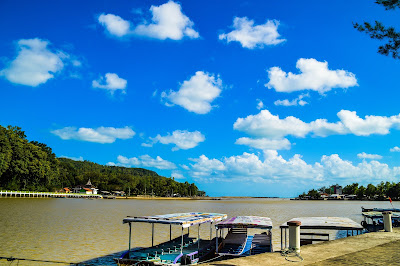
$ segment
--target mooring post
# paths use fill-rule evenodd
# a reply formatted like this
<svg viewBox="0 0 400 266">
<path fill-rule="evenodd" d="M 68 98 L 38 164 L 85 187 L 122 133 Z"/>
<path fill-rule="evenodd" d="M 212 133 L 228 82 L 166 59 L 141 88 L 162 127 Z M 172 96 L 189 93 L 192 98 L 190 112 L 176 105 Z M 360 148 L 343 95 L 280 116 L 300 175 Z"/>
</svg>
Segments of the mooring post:
<svg viewBox="0 0 400 266">
<path fill-rule="evenodd" d="M 287 223 L 289 227 L 289 249 L 293 250 L 298 253 L 300 252 L 300 228 L 301 222 L 299 221 L 289 221 Z"/>
<path fill-rule="evenodd" d="M 131 248 L 131 223 L 129 223 L 129 244 L 128 253 L 128 257 L 129 259 L 129 255 Z"/>
<path fill-rule="evenodd" d="M 392 225 L 392 218 L 391 220 L 392 212 L 390 211 L 386 211 L 382 213 L 383 215 L 384 228 L 385 232 L 393 232 Z"/>
</svg>

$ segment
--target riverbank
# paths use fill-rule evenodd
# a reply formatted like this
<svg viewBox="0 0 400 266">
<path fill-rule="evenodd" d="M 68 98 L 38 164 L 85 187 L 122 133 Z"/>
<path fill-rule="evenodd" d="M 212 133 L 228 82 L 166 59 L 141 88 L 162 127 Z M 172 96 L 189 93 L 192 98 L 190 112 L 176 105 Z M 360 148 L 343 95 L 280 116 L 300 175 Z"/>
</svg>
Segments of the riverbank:
<svg viewBox="0 0 400 266">
<path fill-rule="evenodd" d="M 400 265 L 398 255 L 400 252 L 400 228 L 394 228 L 392 234 L 384 231 L 364 234 L 316 244 L 303 246 L 301 248 L 301 256 L 304 260 L 296 265 L 315 265 L 315 266 L 330 265 Z M 279 252 L 275 252 L 234 259 L 215 262 L 206 265 L 252 266 L 261 265 L 293 265 L 293 262 L 287 260 Z M 299 261 L 299 257 L 289 257 L 288 260 Z"/>
<path fill-rule="evenodd" d="M 205 197 L 163 197 L 153 196 L 155 197 L 147 196 L 128 196 L 120 197 L 122 196 L 118 196 L 114 199 L 126 199 L 145 200 L 218 200 L 221 198 Z"/>
</svg>

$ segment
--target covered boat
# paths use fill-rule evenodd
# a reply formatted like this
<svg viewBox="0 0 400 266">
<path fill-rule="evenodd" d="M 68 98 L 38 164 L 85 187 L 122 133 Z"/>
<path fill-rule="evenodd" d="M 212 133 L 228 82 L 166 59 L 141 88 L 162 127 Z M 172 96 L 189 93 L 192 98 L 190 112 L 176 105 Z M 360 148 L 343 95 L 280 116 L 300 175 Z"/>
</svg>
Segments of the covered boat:
<svg viewBox="0 0 400 266">
<path fill-rule="evenodd" d="M 178 213 L 152 216 L 128 217 L 123 219 L 123 223 L 129 223 L 129 249 L 119 258 L 113 259 L 120 265 L 184 265 L 195 264 L 203 259 L 207 259 L 215 254 L 215 247 L 211 238 L 211 225 L 227 218 L 227 214 L 193 212 L 191 213 Z M 151 247 L 131 249 L 132 223 L 148 223 L 152 224 L 152 242 Z M 154 223 L 169 224 L 170 240 L 154 246 Z M 200 225 L 206 223 L 210 223 L 210 240 L 200 240 Z M 172 225 L 176 225 L 181 227 L 181 236 L 173 239 L 172 236 Z M 196 225 L 198 226 L 198 238 L 189 237 L 189 228 Z M 188 233 L 184 233 L 184 228 L 188 228 Z"/>
<path fill-rule="evenodd" d="M 290 220 L 286 222 L 280 226 L 281 232 L 281 250 L 288 248 L 287 241 L 288 222 L 297 221 L 301 221 L 300 230 L 300 244 L 302 245 L 313 244 L 313 242 L 328 241 L 330 240 L 330 234 L 325 230 L 343 231 L 347 231 L 346 234 L 348 236 L 356 234 L 356 235 L 361 234 L 364 228 L 359 224 L 352 220 L 348 218 L 342 217 L 298 217 Z"/>
<path fill-rule="evenodd" d="M 216 224 L 216 231 L 223 235 L 223 230 L 228 228 L 228 232 L 222 243 L 218 244 L 218 238 L 216 238 L 216 253 L 221 256 L 247 256 L 267 252 L 272 252 L 272 223 L 271 219 L 267 217 L 249 216 L 236 216 Z M 249 229 L 254 229 L 265 230 L 255 235 L 249 234 Z"/>
</svg>

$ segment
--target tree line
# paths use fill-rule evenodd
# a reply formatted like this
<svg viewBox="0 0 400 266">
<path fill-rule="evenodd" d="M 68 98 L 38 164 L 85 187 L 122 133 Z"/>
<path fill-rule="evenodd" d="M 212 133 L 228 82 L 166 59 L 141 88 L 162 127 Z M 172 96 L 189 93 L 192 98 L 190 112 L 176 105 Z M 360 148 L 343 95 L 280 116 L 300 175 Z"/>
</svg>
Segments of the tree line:
<svg viewBox="0 0 400 266">
<path fill-rule="evenodd" d="M 376 185 L 370 184 L 366 186 L 360 185 L 357 183 L 353 183 L 345 186 L 342 190 L 343 194 L 350 195 L 355 195 L 357 199 L 362 200 L 387 200 L 389 196 L 393 200 L 400 200 L 400 183 L 390 182 L 383 182 L 383 181 Z M 321 194 L 324 193 L 331 194 L 331 187 L 339 185 L 337 184 L 330 187 L 322 187 L 318 189 L 312 189 L 305 193 L 299 195 L 299 199 L 308 196 L 313 199 L 321 198 Z"/>
<path fill-rule="evenodd" d="M 87 161 L 76 161 L 65 158 L 57 158 L 50 147 L 45 144 L 34 141 L 28 141 L 24 132 L 20 127 L 12 126 L 4 127 L 0 125 L 0 189 L 9 190 L 50 191 L 56 191 L 65 187 L 73 187 L 79 185 L 84 185 L 90 179 L 92 184 L 101 190 L 114 191 L 130 191 L 131 195 L 143 195 L 166 196 L 174 194 L 178 194 L 182 196 L 195 196 L 200 192 L 195 184 L 177 182 L 172 178 L 163 177 L 152 171 L 140 168 L 130 168 L 115 166 L 106 166 Z"/>
</svg>

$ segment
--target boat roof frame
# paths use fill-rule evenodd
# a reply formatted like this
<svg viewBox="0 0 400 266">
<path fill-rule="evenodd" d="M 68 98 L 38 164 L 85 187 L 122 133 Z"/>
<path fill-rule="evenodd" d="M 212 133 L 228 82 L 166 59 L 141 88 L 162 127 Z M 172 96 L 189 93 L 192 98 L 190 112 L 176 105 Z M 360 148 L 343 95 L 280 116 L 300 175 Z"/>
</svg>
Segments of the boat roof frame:
<svg viewBox="0 0 400 266">
<path fill-rule="evenodd" d="M 343 217 L 298 217 L 289 220 L 280 226 L 280 228 L 288 228 L 288 222 L 291 221 L 301 221 L 300 229 L 312 229 L 335 230 L 363 230 L 362 226 L 349 218 Z"/>
<path fill-rule="evenodd" d="M 189 213 L 177 213 L 161 215 L 149 216 L 136 216 L 132 217 L 128 216 L 123 219 L 123 223 L 132 223 L 136 222 L 149 223 L 153 223 L 151 224 L 157 223 L 175 225 L 179 225 L 185 228 L 191 227 L 191 226 L 205 223 L 209 223 L 218 222 L 223 220 L 227 218 L 227 214 L 213 213 L 191 212 Z"/>
<path fill-rule="evenodd" d="M 247 228 L 266 229 L 272 229 L 273 226 L 272 221 L 269 217 L 251 216 L 235 216 L 223 221 L 220 222 L 215 225 L 217 229 L 226 228 Z"/>
</svg>

